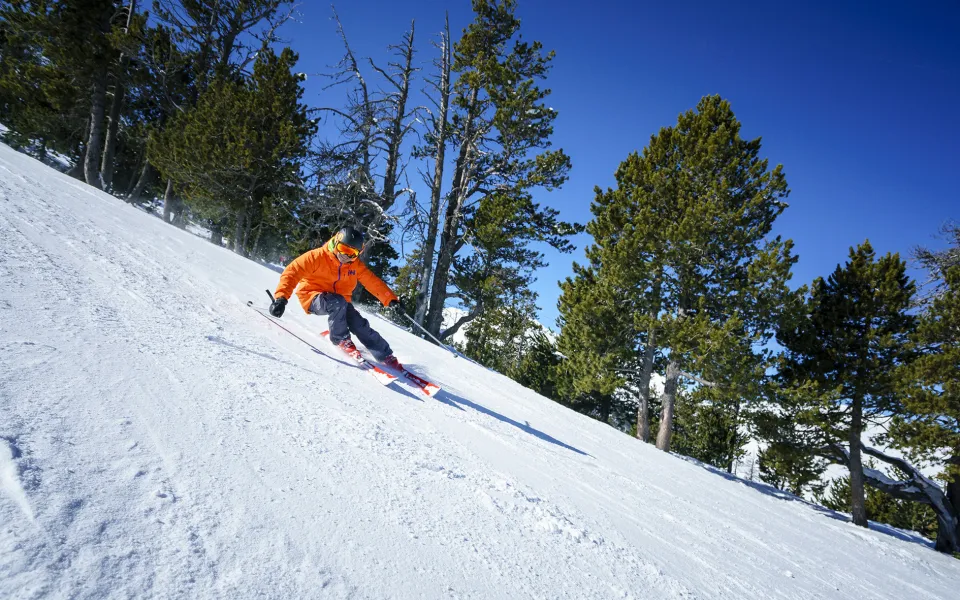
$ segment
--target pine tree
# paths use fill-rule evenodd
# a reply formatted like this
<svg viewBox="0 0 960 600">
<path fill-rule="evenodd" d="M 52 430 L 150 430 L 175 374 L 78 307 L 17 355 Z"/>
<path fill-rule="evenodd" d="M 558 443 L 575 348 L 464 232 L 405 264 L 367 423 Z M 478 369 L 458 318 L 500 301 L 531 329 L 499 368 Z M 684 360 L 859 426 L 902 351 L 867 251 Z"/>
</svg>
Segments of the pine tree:
<svg viewBox="0 0 960 600">
<path fill-rule="evenodd" d="M 530 343 L 516 367 L 508 372 L 509 376 L 522 385 L 548 398 L 555 400 L 559 399 L 556 382 L 556 370 L 561 361 L 556 349 L 555 345 L 543 331 L 534 331 L 531 337 Z"/>
<path fill-rule="evenodd" d="M 47 146 L 73 155 L 77 160 L 78 171 L 86 170 L 86 180 L 92 185 L 99 185 L 99 140 L 102 134 L 107 73 L 116 52 L 110 34 L 120 3 L 113 0 L 57 0 L 47 1 L 31 0 L 0 4 L 0 20 L 3 24 L 4 51 L 0 74 L 0 110 L 7 125 L 14 129 L 23 140 L 38 139 L 43 151 Z"/>
<path fill-rule="evenodd" d="M 678 403 L 675 425 L 674 451 L 733 473 L 735 464 L 746 454 L 743 448 L 749 439 L 738 410 L 738 404 L 709 387 L 700 387 L 687 395 L 682 402 Z"/>
<path fill-rule="evenodd" d="M 201 97 L 196 108 L 178 117 L 161 133 L 152 140 L 150 151 L 151 161 L 165 176 L 177 182 L 195 209 L 213 219 L 228 217 L 234 222 L 233 247 L 239 253 L 248 253 L 252 240 L 250 234 L 254 227 L 261 225 L 265 214 L 281 211 L 290 194 L 296 196 L 300 187 L 300 169 L 316 126 L 307 116 L 306 107 L 299 103 L 303 91 L 300 85 L 303 76 L 290 71 L 297 61 L 297 55 L 287 48 L 278 56 L 265 48 L 259 55 L 250 81 L 216 79 Z"/>
<path fill-rule="evenodd" d="M 617 188 L 597 192 L 588 231 L 594 235 L 595 247 L 589 250 L 590 268 L 575 267 L 575 278 L 566 282 L 560 305 L 563 322 L 560 349 L 570 360 L 560 367 L 588 386 L 592 378 L 611 388 L 610 362 L 640 364 L 640 373 L 649 373 L 659 356 L 664 359 L 664 390 L 657 445 L 664 450 L 670 450 L 676 399 L 684 375 L 687 382 L 717 387 L 729 398 L 753 396 L 754 379 L 769 357 L 761 348 L 771 338 L 792 263 L 792 242 L 767 237 L 777 216 L 784 210 L 787 185 L 780 166 L 768 170 L 768 161 L 759 157 L 760 139 L 744 140 L 729 103 L 716 96 L 702 98 L 696 109 L 680 115 L 676 126 L 660 129 L 641 154 L 631 154 L 616 171 Z M 578 340 L 599 339 L 603 331 L 630 339 L 619 347 L 620 360 L 613 360 L 610 352 L 598 353 L 607 359 L 582 359 L 575 354 L 594 350 Z M 605 317 L 589 325 L 593 309 Z M 616 311 L 626 313 L 626 321 Z"/>
<path fill-rule="evenodd" d="M 624 302 L 615 302 L 616 295 L 607 291 L 596 276 L 594 268 L 573 264 L 575 276 L 567 279 L 561 284 L 562 293 L 558 303 L 560 332 L 558 339 L 558 350 L 565 357 L 557 368 L 557 387 L 562 402 L 585 414 L 593 415 L 608 423 L 616 391 L 623 386 L 623 376 L 617 369 L 629 366 L 636 337 L 629 311 L 624 306 L 631 296 L 627 294 L 618 295 Z M 596 248 L 587 248 L 588 259 L 595 252 Z"/>
<path fill-rule="evenodd" d="M 955 515 L 960 515 L 960 266 L 947 266 L 943 272 L 939 296 L 935 296 L 920 315 L 916 330 L 911 337 L 921 353 L 918 358 L 899 372 L 902 393 L 899 397 L 888 440 L 916 460 L 929 461 L 942 466 L 947 500 L 952 507 Z M 957 551 L 960 540 L 960 522 L 954 521 L 954 534 L 942 530 L 937 540 L 938 550 Z M 945 516 L 940 528 L 950 528 L 949 518 Z"/>
<path fill-rule="evenodd" d="M 865 242 L 850 252 L 849 260 L 826 279 L 819 278 L 814 281 L 804 312 L 794 322 L 786 324 L 777 335 L 786 352 L 783 375 L 792 382 L 810 381 L 817 385 L 821 394 L 798 411 L 798 420 L 818 428 L 824 446 L 838 448 L 845 444 L 848 449 L 844 455 L 851 475 L 851 504 L 854 524 L 867 526 L 863 469 L 861 455 L 863 433 L 867 424 L 890 411 L 894 404 L 896 389 L 892 372 L 911 358 L 906 336 L 914 326 L 914 317 L 908 313 L 916 287 L 906 274 L 906 264 L 896 255 L 888 254 L 878 260 L 869 242 Z"/>
<path fill-rule="evenodd" d="M 815 496 L 822 492 L 824 485 L 822 477 L 826 467 L 826 461 L 801 449 L 800 446 L 787 443 L 775 443 L 769 445 L 759 452 L 758 456 L 760 480 L 764 482 L 791 493 L 799 497 Z"/>
</svg>

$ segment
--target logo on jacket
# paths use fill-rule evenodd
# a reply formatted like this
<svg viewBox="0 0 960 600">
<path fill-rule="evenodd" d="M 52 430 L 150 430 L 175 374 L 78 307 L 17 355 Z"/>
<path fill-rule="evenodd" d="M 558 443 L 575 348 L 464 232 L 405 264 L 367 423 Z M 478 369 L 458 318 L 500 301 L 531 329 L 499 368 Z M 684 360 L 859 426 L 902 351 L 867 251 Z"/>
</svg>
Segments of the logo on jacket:
<svg viewBox="0 0 960 600">
<path fill-rule="evenodd" d="M 354 270 L 348 270 L 348 275 L 351 276 L 356 276 L 356 271 Z"/>
</svg>

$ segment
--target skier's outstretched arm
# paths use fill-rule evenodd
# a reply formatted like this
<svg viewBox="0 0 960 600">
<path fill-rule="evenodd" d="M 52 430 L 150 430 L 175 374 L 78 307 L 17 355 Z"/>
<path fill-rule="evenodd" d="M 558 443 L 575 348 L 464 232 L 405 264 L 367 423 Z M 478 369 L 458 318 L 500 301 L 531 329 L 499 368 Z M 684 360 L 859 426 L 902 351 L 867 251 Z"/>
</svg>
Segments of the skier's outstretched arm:
<svg viewBox="0 0 960 600">
<path fill-rule="evenodd" d="M 393 302 L 398 300 L 398 298 L 383 281 L 367 268 L 364 264 L 360 263 L 357 267 L 357 277 L 359 282 L 385 306 L 389 306 Z"/>
</svg>

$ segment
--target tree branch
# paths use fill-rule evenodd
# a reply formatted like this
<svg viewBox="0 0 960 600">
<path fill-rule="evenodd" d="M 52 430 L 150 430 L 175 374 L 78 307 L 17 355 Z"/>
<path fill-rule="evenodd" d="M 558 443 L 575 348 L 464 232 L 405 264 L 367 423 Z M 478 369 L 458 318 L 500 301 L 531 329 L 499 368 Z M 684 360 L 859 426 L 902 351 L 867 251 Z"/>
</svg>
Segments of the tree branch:
<svg viewBox="0 0 960 600">
<path fill-rule="evenodd" d="M 471 312 L 459 319 L 454 325 L 440 333 L 439 338 L 442 341 L 456 333 L 463 325 L 477 318 L 483 311 L 483 302 L 481 298 Z"/>
<path fill-rule="evenodd" d="M 680 374 L 682 376 L 693 380 L 701 384 L 706 386 L 716 388 L 720 386 L 717 383 L 705 380 L 690 373 L 689 372 L 681 371 Z"/>
</svg>

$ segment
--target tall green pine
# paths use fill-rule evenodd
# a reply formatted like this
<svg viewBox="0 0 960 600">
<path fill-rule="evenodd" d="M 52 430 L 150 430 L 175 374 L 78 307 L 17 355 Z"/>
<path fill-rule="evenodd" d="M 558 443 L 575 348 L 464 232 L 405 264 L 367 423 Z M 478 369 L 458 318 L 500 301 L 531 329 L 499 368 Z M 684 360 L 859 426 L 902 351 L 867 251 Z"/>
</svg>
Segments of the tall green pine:
<svg viewBox="0 0 960 600">
<path fill-rule="evenodd" d="M 895 404 L 897 392 L 893 372 L 912 357 L 906 336 L 914 327 L 915 318 L 908 313 L 916 288 L 906 273 L 906 264 L 895 254 L 888 254 L 878 259 L 868 241 L 850 251 L 849 260 L 826 279 L 820 278 L 814 281 L 804 310 L 794 322 L 786 323 L 778 334 L 778 341 L 785 349 L 784 376 L 795 383 L 813 382 L 821 394 L 806 396 L 809 402 L 797 410 L 798 422 L 816 427 L 825 446 L 846 447 L 851 481 L 851 507 L 854 524 L 867 526 L 861 444 L 865 429 L 874 419 L 888 414 Z"/>
<path fill-rule="evenodd" d="M 566 282 L 560 304 L 562 324 L 560 351 L 570 358 L 561 368 L 584 389 L 600 382 L 609 390 L 613 367 L 636 365 L 640 374 L 648 374 L 660 358 L 665 381 L 657 445 L 664 450 L 670 450 L 676 402 L 683 375 L 686 382 L 706 381 L 722 390 L 724 399 L 755 398 L 755 381 L 769 357 L 762 347 L 772 336 L 793 261 L 791 241 L 769 236 L 775 219 L 786 208 L 787 184 L 780 165 L 770 169 L 768 160 L 760 158 L 760 139 L 746 140 L 739 135 L 741 127 L 728 102 L 716 96 L 707 96 L 692 110 L 680 115 L 676 126 L 661 129 L 642 152 L 631 154 L 616 172 L 617 188 L 596 192 L 589 229 L 596 243 L 588 252 L 591 263 L 587 268 L 575 266 L 575 277 Z M 610 335 L 617 350 L 597 352 L 594 346 L 607 344 Z"/>
</svg>

